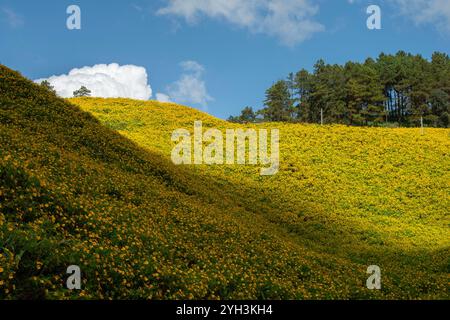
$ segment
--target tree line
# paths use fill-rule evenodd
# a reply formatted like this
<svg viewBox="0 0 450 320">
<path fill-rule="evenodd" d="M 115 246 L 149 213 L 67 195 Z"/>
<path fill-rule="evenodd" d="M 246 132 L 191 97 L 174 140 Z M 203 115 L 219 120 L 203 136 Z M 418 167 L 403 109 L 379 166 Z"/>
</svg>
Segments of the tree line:
<svg viewBox="0 0 450 320">
<path fill-rule="evenodd" d="M 290 73 L 286 79 L 278 81 L 266 90 L 264 107 L 256 112 L 250 107 L 244 108 L 239 116 L 228 118 L 233 122 L 277 122 L 281 121 L 292 122 L 318 123 L 375 126 L 389 125 L 412 126 L 424 125 L 438 127 L 449 127 L 450 119 L 450 58 L 446 53 L 435 52 L 430 61 L 419 55 L 414 55 L 401 51 L 394 55 L 381 53 L 376 60 L 369 58 L 364 63 L 348 62 L 344 65 L 327 64 L 321 59 L 315 64 L 312 72 L 303 69 L 295 73 Z"/>
</svg>

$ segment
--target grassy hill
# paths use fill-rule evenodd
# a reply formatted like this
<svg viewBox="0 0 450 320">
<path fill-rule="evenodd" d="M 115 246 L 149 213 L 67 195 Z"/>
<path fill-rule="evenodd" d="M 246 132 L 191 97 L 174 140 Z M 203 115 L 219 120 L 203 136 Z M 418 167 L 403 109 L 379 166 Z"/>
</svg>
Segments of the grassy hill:
<svg viewBox="0 0 450 320">
<path fill-rule="evenodd" d="M 449 225 L 449 130 L 428 129 L 423 137 L 416 129 L 387 129 L 307 126 L 290 124 L 248 125 L 257 128 L 280 128 L 280 142 L 281 170 L 276 176 L 259 177 L 259 166 L 174 166 L 170 159 L 172 131 L 177 128 L 192 129 L 195 120 L 202 120 L 204 126 L 224 129 L 238 127 L 184 106 L 122 99 L 96 99 L 88 98 L 63 100 L 5 67 L 0 68 L 0 299 L 33 298 L 59 299 L 64 298 L 238 299 L 318 299 L 355 298 L 360 299 L 449 298 L 448 285 L 450 240 Z M 81 267 L 83 283 L 81 292 L 65 290 L 66 267 L 77 264 Z M 377 264 L 382 268 L 382 291 L 370 291 L 365 287 L 367 266 Z"/>
</svg>

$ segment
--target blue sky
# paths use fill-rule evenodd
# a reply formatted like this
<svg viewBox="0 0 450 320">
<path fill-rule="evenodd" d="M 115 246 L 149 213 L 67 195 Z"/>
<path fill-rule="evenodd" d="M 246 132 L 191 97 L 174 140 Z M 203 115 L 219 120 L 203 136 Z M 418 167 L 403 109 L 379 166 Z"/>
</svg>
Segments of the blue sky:
<svg viewBox="0 0 450 320">
<path fill-rule="evenodd" d="M 134 65 L 145 68 L 152 91 L 152 100 L 159 93 L 169 94 L 174 101 L 191 105 L 221 118 L 237 113 L 247 105 L 257 109 L 262 106 L 265 90 L 275 81 L 302 68 L 311 69 L 316 60 L 322 58 L 331 63 L 343 63 L 349 60 L 363 61 L 368 57 L 376 57 L 380 52 L 393 53 L 402 50 L 430 57 L 433 51 L 450 52 L 450 0 L 372 0 L 240 0 L 136 0 L 132 1 L 86 0 L 77 1 L 51 0 L 30 1 L 26 0 L 0 0 L 0 62 L 32 79 L 46 78 L 55 75 L 67 74 L 71 69 L 104 64 Z M 368 30 L 366 8 L 371 4 L 379 5 L 382 13 L 382 30 Z M 81 8 L 81 30 L 67 30 L 67 7 L 73 4 Z"/>
</svg>

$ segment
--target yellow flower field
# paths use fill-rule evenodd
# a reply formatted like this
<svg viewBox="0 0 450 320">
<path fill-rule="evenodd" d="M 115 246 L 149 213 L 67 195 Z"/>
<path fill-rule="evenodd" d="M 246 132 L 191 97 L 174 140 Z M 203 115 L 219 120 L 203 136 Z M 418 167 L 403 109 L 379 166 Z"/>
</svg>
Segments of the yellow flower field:
<svg viewBox="0 0 450 320">
<path fill-rule="evenodd" d="M 265 177 L 259 175 L 259 165 L 175 166 L 170 159 L 172 131 L 179 128 L 192 129 L 195 120 L 202 120 L 204 126 L 222 129 L 239 127 L 190 108 L 177 105 L 119 99 L 59 99 L 50 92 L 0 65 L 0 299 L 408 299 L 449 299 L 449 228 L 449 129 L 427 129 L 424 136 L 416 129 L 383 129 L 281 124 L 248 125 L 257 128 L 280 128 L 280 171 L 277 175 Z M 382 290 L 369 290 L 366 286 L 368 265 L 379 265 L 382 272 Z M 66 268 L 71 265 L 79 265 L 82 276 L 81 290 L 68 290 Z"/>
<path fill-rule="evenodd" d="M 450 244 L 450 219 L 448 211 L 450 204 L 450 131 L 446 129 L 426 129 L 424 136 L 419 129 L 391 129 L 270 123 L 246 126 L 257 128 L 280 128 L 280 144 L 281 170 L 276 176 L 263 178 L 258 175 L 258 166 L 198 166 L 189 168 L 199 177 L 198 181 L 212 177 L 224 188 L 218 198 L 225 196 L 231 198 L 256 216 L 250 219 L 257 219 L 286 233 L 294 243 L 311 248 L 314 252 L 327 253 L 351 262 L 379 265 L 387 272 L 395 270 L 404 282 L 430 278 L 430 283 L 424 285 L 447 288 L 449 262 L 447 257 Z M 223 130 L 240 126 L 219 120 L 190 108 L 154 102 L 142 102 L 119 99 L 114 100 L 96 99 L 75 99 L 71 101 L 95 115 L 101 122 L 114 129 L 146 149 L 169 157 L 173 144 L 170 139 L 171 132 L 178 128 L 192 129 L 194 121 L 201 120 L 209 126 Z M 430 270 L 439 270 L 443 272 L 441 280 L 433 282 Z"/>
</svg>

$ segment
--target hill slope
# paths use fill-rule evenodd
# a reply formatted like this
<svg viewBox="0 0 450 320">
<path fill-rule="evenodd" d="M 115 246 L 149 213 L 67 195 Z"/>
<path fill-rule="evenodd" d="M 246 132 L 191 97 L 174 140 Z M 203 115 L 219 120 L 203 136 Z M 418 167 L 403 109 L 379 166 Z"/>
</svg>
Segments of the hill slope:
<svg viewBox="0 0 450 320">
<path fill-rule="evenodd" d="M 351 128 L 282 127 L 282 134 L 289 134 L 294 145 L 282 143 L 282 169 L 279 175 L 263 179 L 256 174 L 258 168 L 229 166 L 219 167 L 175 167 L 169 160 L 171 131 L 175 128 L 191 127 L 194 119 L 219 128 L 231 126 L 222 121 L 180 106 L 126 100 L 84 99 L 72 100 L 72 104 L 57 97 L 5 67 L 0 68 L 0 298 L 257 298 L 448 298 L 446 282 L 448 270 L 448 185 L 448 131 L 434 131 L 425 138 L 413 136 L 410 131 L 380 131 L 387 159 L 397 160 L 395 145 L 407 150 L 411 142 L 419 140 L 424 152 L 414 155 L 423 160 L 422 177 L 427 182 L 422 193 L 407 194 L 416 188 L 400 182 L 381 198 L 388 202 L 399 197 L 389 212 L 378 212 L 378 195 L 385 190 L 383 181 L 364 186 L 363 179 L 383 178 L 392 169 L 372 174 L 359 166 L 371 166 L 364 149 L 352 152 L 355 142 L 379 144 L 370 128 L 357 137 Z M 383 290 L 375 292 L 365 289 L 366 269 L 369 264 L 379 264 L 383 271 Z M 83 278 L 82 292 L 65 290 L 66 267 L 79 264 Z M 400 156 L 402 174 L 414 175 L 416 162 L 409 157 L 415 150 Z M 363 192 L 357 200 L 344 197 L 349 189 Z M 307 141 L 302 153 L 289 149 L 302 146 L 299 141 Z M 354 179 L 345 180 L 351 167 Z M 333 139 L 335 143 L 322 145 L 328 139 Z M 93 114 L 82 111 L 74 103 Z"/>
</svg>

